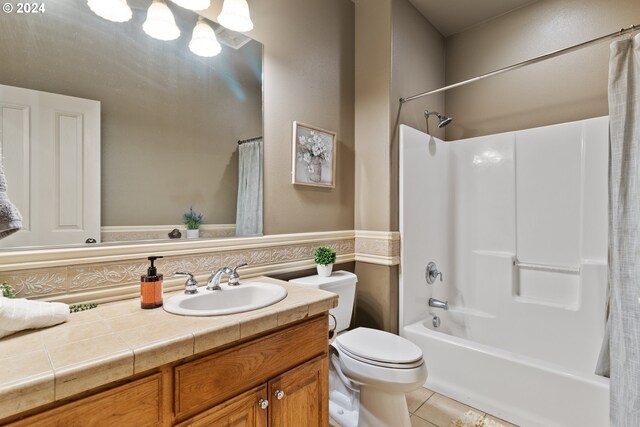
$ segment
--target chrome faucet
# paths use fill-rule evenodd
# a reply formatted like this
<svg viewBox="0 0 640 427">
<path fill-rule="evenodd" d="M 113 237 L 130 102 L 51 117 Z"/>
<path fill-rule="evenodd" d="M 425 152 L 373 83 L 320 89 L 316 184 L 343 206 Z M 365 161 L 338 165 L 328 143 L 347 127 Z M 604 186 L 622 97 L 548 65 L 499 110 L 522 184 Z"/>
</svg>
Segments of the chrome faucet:
<svg viewBox="0 0 640 427">
<path fill-rule="evenodd" d="M 438 308 L 446 310 L 448 310 L 448 301 L 444 302 L 434 298 L 430 298 L 428 304 L 431 307 Z"/>
<path fill-rule="evenodd" d="M 188 276 L 188 278 L 185 284 L 185 289 L 184 293 L 189 295 L 198 293 L 198 285 L 197 281 L 191 273 L 185 272 L 175 272 L 176 277 L 177 276 Z"/>
<path fill-rule="evenodd" d="M 222 290 L 220 284 L 221 276 L 225 273 L 228 277 L 228 286 L 235 286 L 239 285 L 239 281 L 240 277 L 238 273 L 237 274 L 237 269 L 249 265 L 246 263 L 242 263 L 234 268 L 224 267 L 221 268 L 212 273 L 208 280 L 206 289 L 210 291 L 217 291 Z"/>
</svg>

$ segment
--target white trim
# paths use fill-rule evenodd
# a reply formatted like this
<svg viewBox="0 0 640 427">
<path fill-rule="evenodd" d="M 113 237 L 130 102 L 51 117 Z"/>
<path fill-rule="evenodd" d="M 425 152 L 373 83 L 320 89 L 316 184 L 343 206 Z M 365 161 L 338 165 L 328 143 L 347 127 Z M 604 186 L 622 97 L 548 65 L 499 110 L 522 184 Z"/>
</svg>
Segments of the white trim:
<svg viewBox="0 0 640 427">
<path fill-rule="evenodd" d="M 400 240 L 400 232 L 392 231 L 379 231 L 359 230 L 355 230 L 355 237 L 357 238 L 380 239 L 396 241 L 396 240 Z"/>
<path fill-rule="evenodd" d="M 355 256 L 355 261 L 360 262 L 375 264 L 379 265 L 390 266 L 398 265 L 400 262 L 400 256 L 385 256 L 356 253 Z"/>
<path fill-rule="evenodd" d="M 177 225 L 150 225 L 128 226 L 101 226 L 101 233 L 127 232 L 157 232 L 170 231 L 176 228 L 182 231 L 186 230 L 186 226 L 182 223 Z M 202 224 L 200 227 L 201 230 L 228 230 L 230 229 L 235 230 L 235 224 Z"/>
</svg>

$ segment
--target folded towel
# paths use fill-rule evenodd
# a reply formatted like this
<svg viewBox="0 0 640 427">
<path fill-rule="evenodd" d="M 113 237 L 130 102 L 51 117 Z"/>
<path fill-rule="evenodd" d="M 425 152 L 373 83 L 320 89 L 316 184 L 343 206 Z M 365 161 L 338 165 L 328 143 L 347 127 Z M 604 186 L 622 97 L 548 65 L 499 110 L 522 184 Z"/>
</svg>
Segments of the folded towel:
<svg viewBox="0 0 640 427">
<path fill-rule="evenodd" d="M 0 338 L 26 329 L 42 328 L 58 324 L 67 321 L 69 317 L 69 306 L 63 303 L 53 302 L 32 301 L 25 299 L 13 299 L 0 297 Z"/>
<path fill-rule="evenodd" d="M 0 152 L 0 239 L 4 238 L 16 232 L 22 228 L 22 218 L 18 210 L 10 201 L 7 194 L 7 184 L 2 167 L 1 154 Z"/>
</svg>

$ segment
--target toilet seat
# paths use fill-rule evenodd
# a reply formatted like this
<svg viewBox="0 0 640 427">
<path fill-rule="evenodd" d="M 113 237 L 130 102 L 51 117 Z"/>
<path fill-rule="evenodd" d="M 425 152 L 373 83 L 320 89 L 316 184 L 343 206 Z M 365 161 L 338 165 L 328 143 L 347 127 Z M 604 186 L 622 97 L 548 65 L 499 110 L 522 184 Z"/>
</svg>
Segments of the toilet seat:
<svg viewBox="0 0 640 427">
<path fill-rule="evenodd" d="M 335 341 L 334 345 L 343 353 L 356 360 L 376 366 L 394 369 L 410 369 L 418 367 L 424 363 L 422 351 L 418 346 L 402 337 L 383 331 L 366 328 L 358 328 L 339 336 Z"/>
<path fill-rule="evenodd" d="M 340 345 L 340 343 L 335 343 L 335 345 L 339 350 L 339 352 L 348 356 L 363 363 L 386 368 L 393 369 L 409 369 L 418 367 L 424 363 L 422 358 L 413 362 L 405 363 L 393 363 L 385 362 L 373 359 L 366 358 L 358 355 L 352 352 Z"/>
</svg>

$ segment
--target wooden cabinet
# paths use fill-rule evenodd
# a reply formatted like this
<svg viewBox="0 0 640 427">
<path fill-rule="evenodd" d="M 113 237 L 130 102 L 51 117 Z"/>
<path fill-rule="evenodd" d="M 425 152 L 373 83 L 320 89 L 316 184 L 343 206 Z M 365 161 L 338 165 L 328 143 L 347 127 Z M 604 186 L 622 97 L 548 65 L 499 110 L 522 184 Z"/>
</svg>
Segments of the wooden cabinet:
<svg viewBox="0 0 640 427">
<path fill-rule="evenodd" d="M 286 427 L 324 427 L 328 425 L 328 359 L 326 356 L 307 363 L 284 374 L 270 381 L 268 385 L 269 401 L 269 426 Z"/>
<path fill-rule="evenodd" d="M 326 356 L 322 356 L 289 371 L 264 384 L 226 401 L 184 422 L 177 425 L 177 427 L 323 427 L 328 426 L 328 392 L 327 375 L 328 364 Z"/>
<path fill-rule="evenodd" d="M 327 335 L 327 318 L 323 316 L 229 349 L 175 367 L 175 415 L 181 418 L 215 405 L 235 396 L 249 388 L 257 386 L 319 355 L 326 354 L 328 348 Z"/>
<path fill-rule="evenodd" d="M 139 376 L 101 388 L 99 392 L 88 392 L 74 400 L 57 403 L 0 421 L 0 425 L 16 427 L 73 427 L 100 426 L 171 427 L 326 427 L 328 423 L 328 322 L 325 314 L 202 357 L 194 357 L 150 371 L 143 378 Z"/>
</svg>

